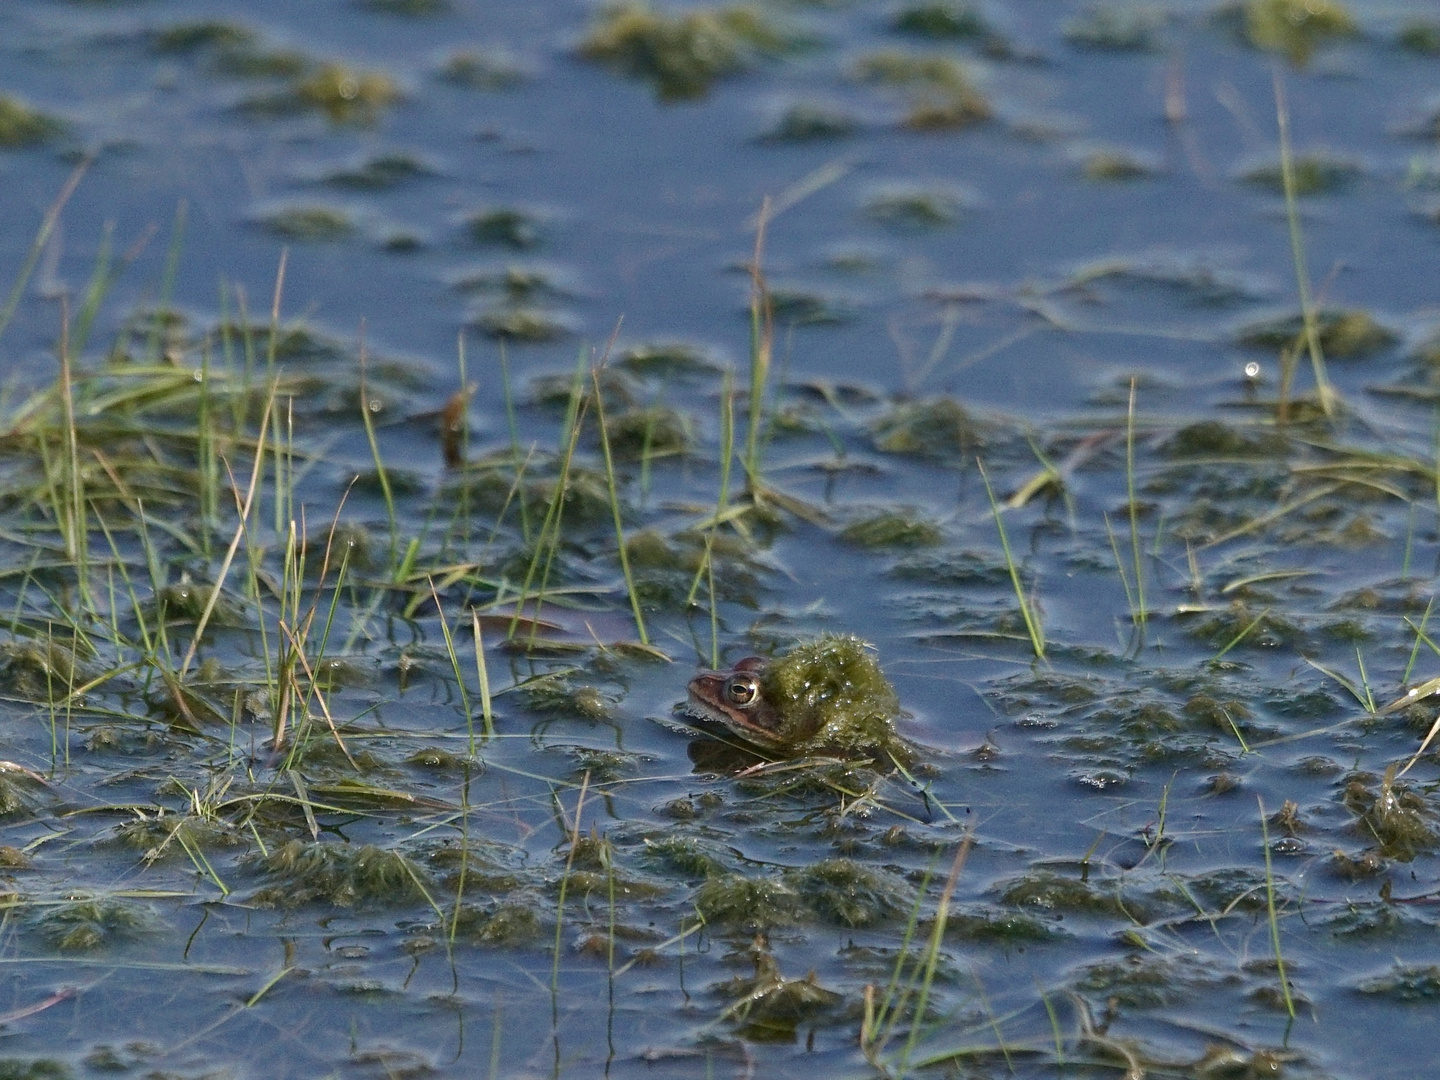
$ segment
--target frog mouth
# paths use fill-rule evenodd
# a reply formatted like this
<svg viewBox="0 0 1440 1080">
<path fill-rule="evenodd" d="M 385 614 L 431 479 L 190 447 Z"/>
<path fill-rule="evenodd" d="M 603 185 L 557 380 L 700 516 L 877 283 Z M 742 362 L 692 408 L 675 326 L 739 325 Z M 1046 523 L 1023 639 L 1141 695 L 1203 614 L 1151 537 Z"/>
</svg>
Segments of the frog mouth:
<svg viewBox="0 0 1440 1080">
<path fill-rule="evenodd" d="M 692 692 L 687 695 L 687 700 L 679 705 L 678 711 L 683 714 L 693 719 L 722 725 L 729 728 L 731 719 Z"/>
</svg>

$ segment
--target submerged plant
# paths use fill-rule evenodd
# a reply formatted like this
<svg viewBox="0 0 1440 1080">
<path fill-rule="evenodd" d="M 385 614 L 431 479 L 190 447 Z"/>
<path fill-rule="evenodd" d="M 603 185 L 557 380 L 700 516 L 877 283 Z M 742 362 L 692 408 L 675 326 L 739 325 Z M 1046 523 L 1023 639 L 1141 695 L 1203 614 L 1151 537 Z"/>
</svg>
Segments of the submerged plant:
<svg viewBox="0 0 1440 1080">
<path fill-rule="evenodd" d="M 64 131 L 64 125 L 54 117 L 26 105 L 16 98 L 8 95 L 0 95 L 0 149 L 17 149 L 43 144 Z"/>
<path fill-rule="evenodd" d="M 952 57 L 891 51 L 874 54 L 860 60 L 858 74 L 862 81 L 899 88 L 905 92 L 911 103 L 903 125 L 914 130 L 946 130 L 968 127 L 987 120 L 994 114 L 990 102 L 975 86 L 965 67 Z"/>
<path fill-rule="evenodd" d="M 348 844 L 292 840 L 258 861 L 261 870 L 278 883 L 258 891 L 252 902 L 286 907 L 319 901 L 341 906 L 352 906 L 358 903 L 406 903 L 425 897 L 423 872 L 402 854 L 370 845 L 353 846 Z"/>
</svg>

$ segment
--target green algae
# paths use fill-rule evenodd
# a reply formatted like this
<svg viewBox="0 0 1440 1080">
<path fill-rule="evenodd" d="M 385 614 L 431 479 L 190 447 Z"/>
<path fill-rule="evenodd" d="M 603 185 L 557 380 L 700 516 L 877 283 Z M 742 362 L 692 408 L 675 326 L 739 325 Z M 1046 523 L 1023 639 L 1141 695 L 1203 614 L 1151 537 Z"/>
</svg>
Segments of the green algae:
<svg viewBox="0 0 1440 1080">
<path fill-rule="evenodd" d="M 563 339 L 575 332 L 569 317 L 546 308 L 530 306 L 501 306 L 481 313 L 473 319 L 473 325 L 492 338 L 529 343 L 545 343 Z"/>
<path fill-rule="evenodd" d="M 793 47 L 793 41 L 769 21 L 758 8 L 744 5 L 698 9 L 671 15 L 643 4 L 626 2 L 605 8 L 580 45 L 580 54 L 632 78 L 650 81 L 661 101 L 678 101 L 703 97 L 716 81 L 739 73 L 766 56 L 773 56 Z"/>
<path fill-rule="evenodd" d="M 611 451 L 618 459 L 637 461 L 684 454 L 690 451 L 694 442 L 694 436 L 688 415 L 677 408 L 658 404 L 633 408 L 605 416 L 605 429 Z"/>
<path fill-rule="evenodd" d="M 778 965 L 770 952 L 754 949 L 755 975 L 750 978 L 737 977 L 715 989 L 737 1000 L 721 1017 L 736 1024 L 742 1034 L 757 1041 L 792 1041 L 801 1022 L 834 1009 L 843 1000 L 840 995 L 820 985 L 816 973 L 812 971 L 802 978 L 785 978 L 780 973 Z"/>
<path fill-rule="evenodd" d="M 343 168 L 327 173 L 323 178 L 324 183 L 331 186 L 362 191 L 384 191 L 391 190 L 407 182 L 435 175 L 435 171 L 417 156 L 403 152 L 392 152 L 369 157 L 353 167 Z"/>
<path fill-rule="evenodd" d="M 1440 55 L 1440 21 L 1420 19 L 1414 19 L 1405 23 L 1396 34 L 1396 44 L 1403 49 L 1423 55 L 1433 56 Z"/>
<path fill-rule="evenodd" d="M 1289 448 L 1289 441 L 1276 431 L 1260 428 L 1247 430 L 1219 421 L 1206 420 L 1189 425 L 1174 433 L 1161 447 L 1162 452 L 1173 458 L 1213 457 L 1222 458 L 1271 458 L 1285 454 Z"/>
<path fill-rule="evenodd" d="M 1436 831 L 1434 807 L 1417 791 L 1407 785 L 1395 784 L 1393 765 L 1383 778 L 1361 773 L 1346 782 L 1341 798 L 1346 808 L 1357 816 L 1356 826 L 1361 836 L 1375 841 L 1382 856 L 1409 863 L 1422 854 L 1433 852 L 1440 843 L 1440 834 Z"/>
<path fill-rule="evenodd" d="M 16 97 L 0 94 L 0 149 L 20 149 L 38 146 L 48 142 L 64 132 L 66 126 L 55 117 L 27 105 Z"/>
<path fill-rule="evenodd" d="M 176 23 L 157 30 L 152 36 L 152 47 L 161 54 L 183 54 L 212 49 L 231 50 L 250 49 L 258 45 L 259 35 L 244 24 L 216 19 Z"/>
<path fill-rule="evenodd" d="M 510 948 L 521 947 L 538 941 L 545 929 L 539 915 L 532 906 L 518 903 L 503 903 L 488 908 L 462 907 L 453 922 L 453 931 L 459 939 L 481 945 Z"/>
<path fill-rule="evenodd" d="M 906 231 L 919 231 L 955 224 L 962 208 L 962 201 L 956 193 L 943 189 L 927 189 L 899 188 L 878 193 L 867 202 L 865 212 L 871 218 L 890 227 Z"/>
<path fill-rule="evenodd" d="M 359 6 L 366 10 L 383 14 L 415 18 L 432 17 L 447 14 L 453 10 L 451 0 L 358 0 Z"/>
</svg>

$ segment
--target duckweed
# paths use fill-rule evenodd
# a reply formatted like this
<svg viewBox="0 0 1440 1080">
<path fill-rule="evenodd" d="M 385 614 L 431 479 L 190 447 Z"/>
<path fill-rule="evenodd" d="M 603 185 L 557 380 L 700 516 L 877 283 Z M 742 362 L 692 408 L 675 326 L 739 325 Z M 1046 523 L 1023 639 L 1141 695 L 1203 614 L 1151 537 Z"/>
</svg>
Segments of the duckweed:
<svg viewBox="0 0 1440 1080">
<path fill-rule="evenodd" d="M 790 42 L 756 7 L 736 6 L 694 10 L 672 16 L 641 3 L 624 2 L 605 9 L 580 46 L 581 55 L 612 68 L 629 77 L 649 81 L 662 101 L 675 101 L 703 97 L 714 82 L 744 70 L 761 57 L 777 54 L 790 46 Z"/>
</svg>

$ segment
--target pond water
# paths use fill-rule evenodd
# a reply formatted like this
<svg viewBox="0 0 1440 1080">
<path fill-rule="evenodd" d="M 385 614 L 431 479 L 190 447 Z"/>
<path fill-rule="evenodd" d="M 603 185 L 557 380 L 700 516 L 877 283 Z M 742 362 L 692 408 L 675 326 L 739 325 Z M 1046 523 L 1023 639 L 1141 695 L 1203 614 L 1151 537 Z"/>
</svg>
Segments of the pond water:
<svg viewBox="0 0 1440 1080">
<path fill-rule="evenodd" d="M 1433 599 L 1439 557 L 1440 17 L 1428 0 L 1094 3 L 1065 0 L 789 0 L 711 8 L 428 0 L 266 2 L 15 0 L 0 9 L 0 276 L 18 283 L 3 317 L 0 534 L 0 877 L 4 902 L 0 1077 L 836 1076 L 1411 1077 L 1437 1046 L 1440 902 Z M 898 694 L 910 765 L 757 750 L 676 711 L 696 670 L 786 651 L 825 632 L 867 641 Z"/>
</svg>

